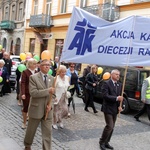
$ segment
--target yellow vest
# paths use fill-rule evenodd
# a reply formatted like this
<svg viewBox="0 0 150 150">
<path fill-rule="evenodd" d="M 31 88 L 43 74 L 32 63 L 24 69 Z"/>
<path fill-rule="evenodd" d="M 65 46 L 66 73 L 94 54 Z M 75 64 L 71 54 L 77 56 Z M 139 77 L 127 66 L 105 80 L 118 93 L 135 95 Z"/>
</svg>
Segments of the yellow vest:
<svg viewBox="0 0 150 150">
<path fill-rule="evenodd" d="M 147 78 L 148 84 L 148 88 L 147 88 L 145 97 L 146 99 L 150 99 L 150 78 Z"/>
</svg>

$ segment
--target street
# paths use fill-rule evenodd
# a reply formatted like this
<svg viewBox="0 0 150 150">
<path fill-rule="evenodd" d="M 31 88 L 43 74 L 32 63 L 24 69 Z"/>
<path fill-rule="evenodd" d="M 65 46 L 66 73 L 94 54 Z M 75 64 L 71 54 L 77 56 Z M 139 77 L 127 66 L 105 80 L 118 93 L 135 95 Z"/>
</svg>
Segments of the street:
<svg viewBox="0 0 150 150">
<path fill-rule="evenodd" d="M 75 101 L 76 109 L 74 114 L 72 107 L 70 107 L 71 117 L 64 120 L 64 129 L 53 130 L 52 146 L 52 150 L 99 150 L 99 139 L 105 125 L 103 114 L 100 110 L 102 105 L 95 103 L 96 108 L 99 112 L 96 114 L 94 114 L 91 108 L 89 108 L 90 112 L 84 111 L 84 105 L 81 99 L 80 99 L 75 96 Z M 110 143 L 114 148 L 116 150 L 150 150 L 150 124 L 146 114 L 140 117 L 141 122 L 137 122 L 133 117 L 136 112 L 132 112 L 127 115 L 120 114 L 120 117 L 118 117 L 113 135 Z M 23 150 L 24 147 L 23 143 L 25 132 L 21 127 L 22 123 L 21 106 L 17 106 L 16 94 L 14 90 L 11 94 L 7 94 L 0 98 L 0 150 Z M 42 150 L 41 137 L 41 132 L 39 126 L 32 146 L 32 150 Z"/>
</svg>

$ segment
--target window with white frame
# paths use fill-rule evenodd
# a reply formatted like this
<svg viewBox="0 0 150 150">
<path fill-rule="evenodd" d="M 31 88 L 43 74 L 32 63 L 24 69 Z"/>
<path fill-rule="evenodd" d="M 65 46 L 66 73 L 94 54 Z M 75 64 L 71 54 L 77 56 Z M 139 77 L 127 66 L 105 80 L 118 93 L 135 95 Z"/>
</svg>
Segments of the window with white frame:
<svg viewBox="0 0 150 150">
<path fill-rule="evenodd" d="M 9 7 L 7 7 L 9 6 L 5 7 L 5 15 L 4 19 L 7 20 L 9 20 Z"/>
<path fill-rule="evenodd" d="M 13 5 L 12 6 L 11 19 L 13 22 L 15 19 L 15 17 L 16 7 L 17 6 Z"/>
<path fill-rule="evenodd" d="M 52 0 L 47 0 L 46 5 L 46 15 L 50 15 L 51 13 L 51 8 Z"/>
<path fill-rule="evenodd" d="M 56 43 L 55 48 L 55 57 L 54 58 L 57 56 L 59 56 L 60 59 L 61 56 L 64 43 L 64 39 L 56 39 L 55 42 Z"/>
<path fill-rule="evenodd" d="M 29 51 L 29 52 L 34 53 L 35 49 L 35 38 L 30 38 Z"/>
<path fill-rule="evenodd" d="M 80 0 L 80 5 L 81 9 L 82 7 L 86 7 L 87 5 L 87 0 Z"/>
<path fill-rule="evenodd" d="M 108 3 L 115 4 L 115 0 L 103 0 L 104 3 Z"/>
<path fill-rule="evenodd" d="M 61 13 L 66 13 L 67 5 L 67 0 L 61 0 Z"/>
<path fill-rule="evenodd" d="M 18 21 L 21 21 L 23 18 L 23 2 L 20 2 L 19 5 L 18 17 Z"/>
<path fill-rule="evenodd" d="M 38 13 L 38 0 L 34 0 L 34 15 L 37 15 Z"/>
</svg>

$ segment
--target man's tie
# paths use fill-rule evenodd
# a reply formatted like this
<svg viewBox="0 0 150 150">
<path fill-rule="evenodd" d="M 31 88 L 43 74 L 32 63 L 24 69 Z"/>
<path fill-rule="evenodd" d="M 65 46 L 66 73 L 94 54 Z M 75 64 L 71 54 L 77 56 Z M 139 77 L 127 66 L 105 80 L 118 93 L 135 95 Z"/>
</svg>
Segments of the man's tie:
<svg viewBox="0 0 150 150">
<path fill-rule="evenodd" d="M 117 94 L 117 82 L 114 83 L 116 92 Z"/>
<path fill-rule="evenodd" d="M 44 75 L 44 82 L 47 88 L 47 75 Z"/>
</svg>

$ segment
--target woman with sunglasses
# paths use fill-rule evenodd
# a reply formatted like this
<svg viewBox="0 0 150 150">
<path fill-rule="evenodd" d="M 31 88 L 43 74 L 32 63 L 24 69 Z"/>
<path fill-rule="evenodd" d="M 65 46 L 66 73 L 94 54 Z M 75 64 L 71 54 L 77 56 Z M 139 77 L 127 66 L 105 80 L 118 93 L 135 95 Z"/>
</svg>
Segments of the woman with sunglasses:
<svg viewBox="0 0 150 150">
<path fill-rule="evenodd" d="M 70 85 L 75 85 L 73 86 L 75 87 L 70 90 L 71 94 L 71 96 L 73 96 L 76 90 L 76 92 L 79 96 L 80 95 L 80 91 L 78 83 L 78 73 L 75 69 L 75 64 L 74 63 L 70 63 L 69 66 L 69 68 L 67 70 L 66 75 L 70 77 Z M 72 99 L 70 98 L 68 102 L 68 106 L 70 106 L 70 103 Z"/>
</svg>

